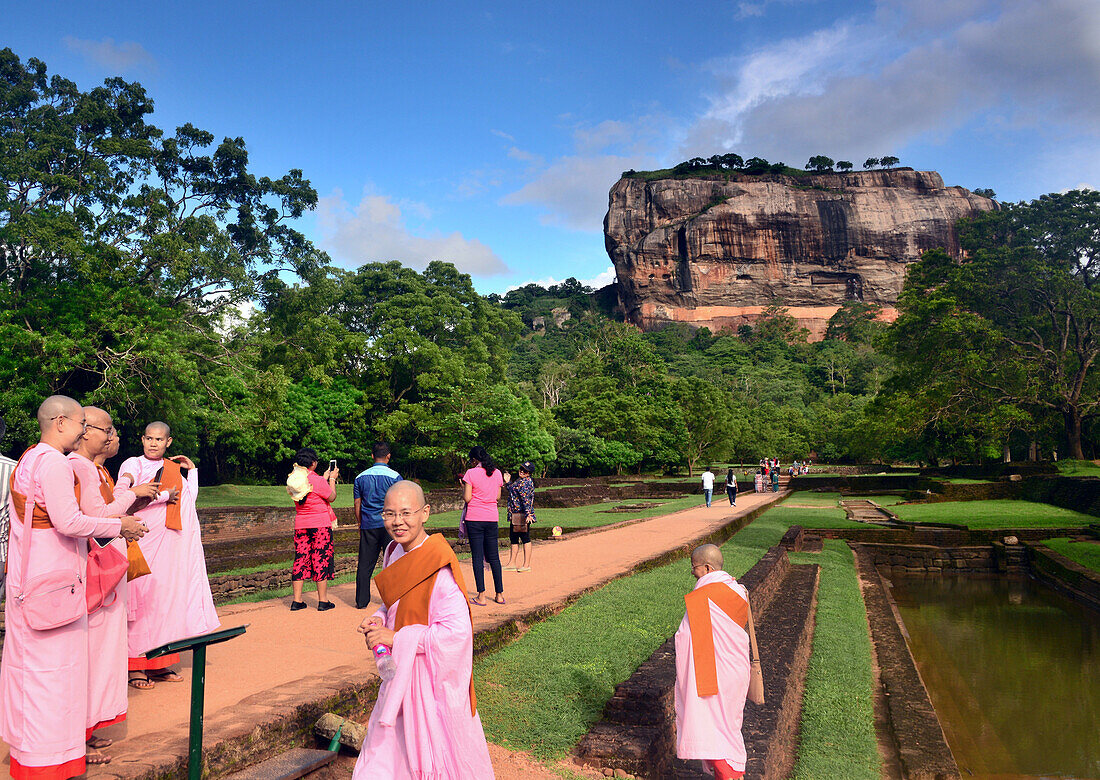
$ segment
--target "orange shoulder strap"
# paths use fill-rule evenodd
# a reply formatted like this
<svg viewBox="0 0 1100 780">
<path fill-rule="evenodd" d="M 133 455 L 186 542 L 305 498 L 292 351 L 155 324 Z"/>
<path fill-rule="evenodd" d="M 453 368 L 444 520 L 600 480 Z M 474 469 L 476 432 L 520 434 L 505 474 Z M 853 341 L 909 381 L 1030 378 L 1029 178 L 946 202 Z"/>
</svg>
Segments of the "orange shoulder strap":
<svg viewBox="0 0 1100 780">
<path fill-rule="evenodd" d="M 718 694 L 717 671 L 710 608 L 712 602 L 742 628 L 746 628 L 748 620 L 748 603 L 741 595 L 724 583 L 713 583 L 692 591 L 685 596 L 685 601 L 692 643 L 692 652 L 695 671 L 697 692 L 700 697 Z"/>
<path fill-rule="evenodd" d="M 34 448 L 28 448 L 20 457 L 19 461 L 9 477 L 9 489 L 16 512 L 16 519 L 22 523 L 25 515 L 27 497 L 23 494 L 16 490 L 14 477 L 19 465 L 28 452 Z M 54 527 L 45 508 L 35 503 L 32 509 L 32 517 L 31 528 L 41 529 Z M 78 504 L 80 500 L 80 486 L 78 480 L 74 480 L 74 491 Z"/>
<path fill-rule="evenodd" d="M 165 458 L 160 472 L 160 490 L 170 490 L 174 489 L 182 493 L 183 489 L 183 480 L 181 468 L 177 462 Z M 175 530 L 182 530 L 181 499 L 177 499 L 176 503 L 169 503 L 166 508 L 165 528 Z"/>
</svg>

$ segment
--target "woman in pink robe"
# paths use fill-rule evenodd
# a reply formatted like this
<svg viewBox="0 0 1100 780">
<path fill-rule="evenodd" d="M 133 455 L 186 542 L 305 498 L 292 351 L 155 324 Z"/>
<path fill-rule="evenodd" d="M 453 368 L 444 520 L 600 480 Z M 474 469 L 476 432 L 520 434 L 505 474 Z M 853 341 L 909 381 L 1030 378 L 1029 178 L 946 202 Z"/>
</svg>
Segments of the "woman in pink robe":
<svg viewBox="0 0 1100 780">
<path fill-rule="evenodd" d="M 21 592 L 22 540 L 27 530 L 12 498 L 8 498 L 11 521 L 5 622 L 6 634 L 0 666 L 0 735 L 11 749 L 11 777 L 64 779 L 81 775 L 85 768 L 89 656 L 87 615 L 56 629 L 40 631 L 28 627 L 16 595 Z M 120 533 L 120 518 L 93 517 L 82 513 L 74 493 L 74 473 L 67 458 L 56 448 L 42 442 L 27 452 L 13 474 L 14 489 L 46 510 L 53 527 L 33 529 L 26 575 L 28 580 L 48 572 L 71 567 L 84 579 L 86 572 L 87 536 L 114 537 Z"/>
</svg>

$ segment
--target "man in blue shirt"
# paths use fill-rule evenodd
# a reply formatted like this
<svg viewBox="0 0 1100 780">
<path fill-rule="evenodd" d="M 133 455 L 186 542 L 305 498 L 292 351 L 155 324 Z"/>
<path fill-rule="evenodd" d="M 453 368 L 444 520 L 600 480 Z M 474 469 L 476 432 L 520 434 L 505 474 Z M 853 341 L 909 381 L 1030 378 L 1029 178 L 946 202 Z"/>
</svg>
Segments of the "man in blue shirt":
<svg viewBox="0 0 1100 780">
<path fill-rule="evenodd" d="M 385 442 L 376 442 L 372 448 L 374 465 L 362 472 L 355 478 L 353 492 L 355 516 L 360 520 L 360 536 L 355 605 L 360 609 L 367 607 L 371 600 L 370 583 L 380 554 L 391 539 L 383 524 L 382 511 L 386 493 L 392 485 L 403 478 L 388 465 L 391 458 L 391 449 Z"/>
</svg>

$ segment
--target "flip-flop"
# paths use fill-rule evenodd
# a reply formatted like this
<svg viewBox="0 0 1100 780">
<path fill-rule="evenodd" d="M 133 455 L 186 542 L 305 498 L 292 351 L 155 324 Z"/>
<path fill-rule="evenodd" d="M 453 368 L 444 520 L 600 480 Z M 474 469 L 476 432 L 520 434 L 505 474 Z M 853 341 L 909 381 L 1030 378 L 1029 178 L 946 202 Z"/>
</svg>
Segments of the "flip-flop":
<svg viewBox="0 0 1100 780">
<path fill-rule="evenodd" d="M 184 678 L 176 672 L 167 669 L 165 670 L 154 670 L 147 672 L 149 679 L 155 682 L 183 682 Z"/>
<path fill-rule="evenodd" d="M 513 566 L 506 566 L 502 568 L 502 571 L 517 571 L 521 570 L 517 567 Z"/>
<path fill-rule="evenodd" d="M 97 752 L 88 752 L 86 755 L 86 764 L 91 765 L 105 765 L 111 762 L 112 758 L 111 756 Z"/>
<path fill-rule="evenodd" d="M 469 599 L 470 603 L 479 606 L 483 607 L 487 605 L 486 602 L 475 597 Z"/>
<path fill-rule="evenodd" d="M 493 599 L 494 603 L 500 604 L 502 605 L 506 604 L 506 600 L 505 600 L 503 595 L 502 594 L 497 598 Z"/>
<path fill-rule="evenodd" d="M 113 744 L 113 740 L 108 738 L 100 737 L 94 735 L 86 741 L 87 746 L 95 750 L 106 748 Z"/>
<path fill-rule="evenodd" d="M 147 676 L 143 674 L 142 676 L 133 676 L 128 678 L 128 684 L 132 687 L 139 690 L 148 690 L 155 687 L 155 683 Z"/>
</svg>

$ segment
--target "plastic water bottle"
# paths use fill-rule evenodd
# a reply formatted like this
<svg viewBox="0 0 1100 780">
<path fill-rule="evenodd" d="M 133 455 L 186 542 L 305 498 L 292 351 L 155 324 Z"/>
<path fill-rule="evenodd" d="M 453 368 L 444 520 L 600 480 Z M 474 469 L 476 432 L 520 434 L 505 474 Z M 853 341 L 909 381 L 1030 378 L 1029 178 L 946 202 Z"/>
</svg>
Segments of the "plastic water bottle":
<svg viewBox="0 0 1100 780">
<path fill-rule="evenodd" d="M 387 681 L 393 678 L 396 672 L 396 665 L 392 655 L 391 648 L 383 644 L 378 644 L 372 649 L 375 656 L 377 669 L 380 676 L 383 681 Z"/>
</svg>

